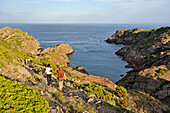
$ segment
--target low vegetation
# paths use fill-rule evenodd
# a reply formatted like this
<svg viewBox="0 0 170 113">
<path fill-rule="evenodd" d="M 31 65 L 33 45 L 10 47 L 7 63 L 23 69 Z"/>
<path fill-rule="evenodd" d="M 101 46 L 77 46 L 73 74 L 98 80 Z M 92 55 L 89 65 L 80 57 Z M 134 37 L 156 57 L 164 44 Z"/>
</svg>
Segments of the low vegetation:
<svg viewBox="0 0 170 113">
<path fill-rule="evenodd" d="M 89 94 L 95 94 L 97 98 L 97 99 L 101 99 L 111 101 L 112 99 L 112 94 L 110 92 L 106 91 L 104 87 L 96 85 L 97 84 L 81 84 L 77 87 L 80 89 L 82 89 L 87 92 L 87 94 L 91 95 Z"/>
<path fill-rule="evenodd" d="M 46 101 L 44 97 L 39 95 L 38 91 L 37 91 L 32 88 L 28 86 L 22 85 L 19 83 L 18 82 L 9 80 L 4 78 L 5 77 L 0 76 L 0 110 L 2 112 L 10 112 L 8 113 L 17 112 L 34 112 L 38 113 L 40 112 L 47 113 L 49 110 L 48 102 Z"/>
<path fill-rule="evenodd" d="M 78 99 L 73 97 L 69 98 L 65 96 L 64 97 L 64 93 L 59 91 L 58 91 L 54 94 L 52 95 L 57 99 L 60 104 L 63 104 L 61 105 L 65 107 L 62 108 L 66 107 L 64 108 L 68 108 L 63 110 L 65 110 L 65 112 L 69 112 L 68 111 L 69 108 L 69 111 L 74 112 L 83 113 L 81 112 L 86 111 L 90 113 L 97 113 L 97 111 L 95 107 L 96 106 L 91 106 L 90 104 L 83 101 L 84 100 Z"/>
<path fill-rule="evenodd" d="M 170 70 L 166 69 L 160 69 L 155 71 L 158 73 L 165 74 L 165 73 L 170 72 Z"/>
</svg>

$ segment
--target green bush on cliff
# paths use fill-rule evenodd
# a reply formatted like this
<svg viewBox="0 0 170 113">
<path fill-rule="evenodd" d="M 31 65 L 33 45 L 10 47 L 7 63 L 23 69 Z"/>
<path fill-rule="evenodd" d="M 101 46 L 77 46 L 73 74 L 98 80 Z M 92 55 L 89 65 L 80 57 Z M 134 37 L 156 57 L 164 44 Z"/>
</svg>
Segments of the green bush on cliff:
<svg viewBox="0 0 170 113">
<path fill-rule="evenodd" d="M 90 95 L 91 94 L 95 94 L 97 98 L 97 99 L 101 99 L 108 100 L 108 101 L 112 99 L 112 94 L 110 92 L 106 91 L 104 87 L 93 84 L 81 84 L 79 87 L 79 88 L 84 90 L 85 91 Z"/>
<path fill-rule="evenodd" d="M 132 85 L 136 82 L 133 80 L 129 80 L 129 82 L 128 83 Z"/>
<path fill-rule="evenodd" d="M 70 111 L 68 111 L 70 108 L 71 112 L 76 113 L 83 113 L 81 112 L 86 111 L 90 113 L 97 113 L 97 111 L 94 106 L 92 106 L 89 104 L 84 102 L 80 99 L 74 98 L 67 98 L 65 97 L 63 92 L 60 92 L 58 89 L 57 92 L 53 94 L 53 98 L 54 96 L 56 100 L 57 99 L 59 103 L 66 107 L 67 109 L 62 110 L 66 113 Z"/>
<path fill-rule="evenodd" d="M 25 58 L 30 58 L 30 57 L 34 59 L 36 58 L 36 55 L 31 53 L 26 53 L 25 56 Z"/>
<path fill-rule="evenodd" d="M 147 65 L 151 66 L 151 65 L 161 59 L 158 57 L 154 57 L 151 55 L 149 55 L 144 57 L 144 61 Z"/>
<path fill-rule="evenodd" d="M 124 87 L 120 86 L 119 85 L 113 93 L 117 95 L 118 96 L 120 97 L 117 99 L 115 99 L 117 105 L 122 105 L 126 107 L 128 105 L 127 98 L 127 91 Z"/>
<path fill-rule="evenodd" d="M 19 29 L 18 29 L 14 32 L 19 33 L 25 33 Z"/>
<path fill-rule="evenodd" d="M 120 86 L 119 85 L 116 89 L 116 92 L 115 92 L 117 96 L 125 98 L 127 97 L 127 91 L 124 87 Z"/>
<path fill-rule="evenodd" d="M 170 70 L 166 69 L 160 69 L 155 71 L 158 73 L 165 74 L 165 73 L 170 72 Z"/>
<path fill-rule="evenodd" d="M 19 63 L 17 62 L 22 60 L 20 59 L 24 59 L 23 54 L 24 53 L 22 53 L 18 50 L 18 46 L 12 43 L 15 43 L 13 42 L 7 42 L 6 40 L 2 40 L 1 42 L 0 40 L 0 60 L 1 64 L 0 65 L 2 68 L 5 67 L 8 62 L 12 63 L 16 63 L 14 64 L 18 63 L 17 65 L 21 63 Z"/>
<path fill-rule="evenodd" d="M 11 113 L 16 112 L 32 112 L 37 113 L 41 112 L 46 113 L 50 110 L 49 109 L 48 103 L 43 96 L 40 96 L 37 91 L 32 88 L 28 86 L 24 86 L 19 83 L 18 82 L 9 80 L 4 78 L 5 77 L 0 76 L 0 108 L 0 112 L 7 112 Z"/>
</svg>

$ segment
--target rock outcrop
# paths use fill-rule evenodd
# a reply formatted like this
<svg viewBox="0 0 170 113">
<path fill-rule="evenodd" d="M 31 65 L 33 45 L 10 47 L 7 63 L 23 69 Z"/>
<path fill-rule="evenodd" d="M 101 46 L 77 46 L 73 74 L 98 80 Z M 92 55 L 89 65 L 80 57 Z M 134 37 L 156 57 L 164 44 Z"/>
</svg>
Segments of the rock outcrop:
<svg viewBox="0 0 170 113">
<path fill-rule="evenodd" d="M 78 66 L 74 68 L 73 69 L 83 73 L 88 74 L 88 73 L 82 66 Z"/>
<path fill-rule="evenodd" d="M 8 42 L 6 43 L 11 43 L 11 47 L 14 48 L 18 49 L 21 52 L 25 52 L 35 54 L 39 54 L 41 52 L 42 48 L 39 43 L 35 38 L 31 36 L 26 32 L 24 32 L 19 29 L 18 28 L 14 29 L 7 27 L 0 29 L 0 36 L 3 40 L 4 41 Z M 23 48 L 19 48 L 16 46 L 19 46 Z"/>
<path fill-rule="evenodd" d="M 169 106 L 170 106 L 169 100 L 170 94 L 170 88 L 169 90 L 170 84 L 170 27 L 162 27 L 158 29 L 147 30 L 136 28 L 137 29 L 125 30 L 119 30 L 111 37 L 106 40 L 106 42 L 110 43 L 123 44 L 127 45 L 127 46 L 117 51 L 116 54 L 122 56 L 124 61 L 125 60 L 130 64 L 126 67 L 131 67 L 135 70 L 128 72 L 128 74 L 127 75 L 116 83 L 117 85 L 121 85 L 128 89 L 128 91 L 134 90 L 136 91 L 140 91 L 151 95 L 165 103 Z"/>
<path fill-rule="evenodd" d="M 52 48 L 48 48 L 42 51 L 40 57 L 46 58 L 50 61 L 51 61 L 56 64 L 56 65 L 61 64 L 65 66 L 68 66 L 69 62 L 69 59 L 67 55 L 72 54 L 74 52 L 71 46 L 67 44 L 58 44 L 58 45 Z"/>
</svg>

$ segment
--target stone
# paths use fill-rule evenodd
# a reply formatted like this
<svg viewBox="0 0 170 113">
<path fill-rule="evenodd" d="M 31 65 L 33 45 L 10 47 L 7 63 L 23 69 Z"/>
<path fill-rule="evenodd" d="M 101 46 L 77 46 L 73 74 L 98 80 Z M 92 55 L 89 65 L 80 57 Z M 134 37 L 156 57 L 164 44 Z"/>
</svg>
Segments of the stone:
<svg viewBox="0 0 170 113">
<path fill-rule="evenodd" d="M 121 77 L 125 76 L 123 75 L 123 74 L 119 76 Z"/>
<path fill-rule="evenodd" d="M 101 104 L 103 102 L 100 100 L 95 103 L 97 106 L 97 104 Z"/>
<path fill-rule="evenodd" d="M 85 111 L 82 113 L 90 113 L 86 111 Z"/>
<path fill-rule="evenodd" d="M 96 95 L 95 94 L 91 94 L 90 96 L 89 94 L 89 98 L 96 98 Z"/>
<path fill-rule="evenodd" d="M 83 73 L 88 74 L 86 70 L 81 66 L 78 66 L 74 68 L 73 69 Z"/>
<path fill-rule="evenodd" d="M 93 103 L 94 99 L 93 98 L 89 98 L 91 99 L 88 99 L 87 103 Z"/>
<path fill-rule="evenodd" d="M 53 87 L 47 87 L 47 90 L 51 93 L 56 93 L 57 89 Z"/>
</svg>

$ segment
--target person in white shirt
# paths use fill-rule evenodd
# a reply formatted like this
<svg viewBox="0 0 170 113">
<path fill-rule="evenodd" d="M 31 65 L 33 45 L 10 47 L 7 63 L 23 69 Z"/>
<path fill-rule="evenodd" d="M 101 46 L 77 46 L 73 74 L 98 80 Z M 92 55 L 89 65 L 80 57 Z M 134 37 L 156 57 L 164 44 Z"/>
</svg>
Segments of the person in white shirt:
<svg viewBox="0 0 170 113">
<path fill-rule="evenodd" d="M 47 74 L 47 79 L 48 85 L 49 87 L 52 83 L 51 79 L 52 69 L 49 63 L 48 66 L 45 71 L 44 74 Z"/>
</svg>

